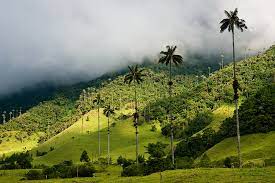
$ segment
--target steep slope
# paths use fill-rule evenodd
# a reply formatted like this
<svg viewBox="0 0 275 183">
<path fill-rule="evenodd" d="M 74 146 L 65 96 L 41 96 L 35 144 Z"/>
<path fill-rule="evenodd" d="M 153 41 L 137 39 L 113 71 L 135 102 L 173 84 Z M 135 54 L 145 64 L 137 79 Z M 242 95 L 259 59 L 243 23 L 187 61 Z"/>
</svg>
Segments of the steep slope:
<svg viewBox="0 0 275 183">
<path fill-rule="evenodd" d="M 265 159 L 275 158 L 275 145 L 274 141 L 275 137 L 275 131 L 271 131 L 273 132 L 265 133 L 261 133 L 241 136 L 241 145 L 242 159 L 245 165 L 246 163 L 252 162 L 259 163 L 257 164 L 263 165 Z M 237 145 L 235 136 L 230 138 L 228 138 L 217 144 L 215 146 L 208 150 L 206 152 L 211 161 L 218 161 L 223 160 L 227 157 L 229 157 L 233 156 L 237 157 L 237 151 L 236 149 Z"/>
<path fill-rule="evenodd" d="M 85 115 L 84 114 L 83 133 L 82 130 L 82 120 L 80 120 L 73 124 L 73 125 L 56 136 L 52 138 L 43 144 L 32 150 L 33 153 L 36 154 L 36 150 L 49 152 L 45 155 L 40 157 L 35 157 L 34 162 L 36 164 L 53 164 L 58 163 L 64 160 L 72 160 L 75 162 L 79 162 L 80 156 L 84 149 L 87 151 L 92 161 L 98 159 L 98 152 L 97 111 L 92 111 Z M 135 155 L 135 130 L 132 124 L 132 119 L 120 120 L 114 119 L 110 120 L 115 123 L 111 129 L 110 149 L 112 161 L 116 161 L 117 157 L 121 155 L 125 157 L 134 159 Z M 158 126 L 157 131 L 151 131 L 151 125 L 147 124 L 144 124 L 139 127 L 139 131 L 140 153 L 145 155 L 145 147 L 150 143 L 160 141 L 169 143 L 169 139 L 162 136 L 160 132 L 160 128 Z M 101 124 L 101 151 L 102 153 L 101 157 L 107 157 L 107 121 L 106 117 L 100 114 Z M 123 113 L 128 113 L 131 111 L 123 111 Z M 55 150 L 50 151 L 51 146 Z M 87 122 L 87 117 L 89 118 Z M 102 113 L 102 109 L 100 112 Z"/>
</svg>

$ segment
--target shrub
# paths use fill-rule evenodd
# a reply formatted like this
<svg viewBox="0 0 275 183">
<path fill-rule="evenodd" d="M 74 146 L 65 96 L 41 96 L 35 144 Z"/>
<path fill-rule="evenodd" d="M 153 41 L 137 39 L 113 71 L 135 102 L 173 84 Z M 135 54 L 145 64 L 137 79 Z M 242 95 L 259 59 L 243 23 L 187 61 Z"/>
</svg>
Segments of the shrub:
<svg viewBox="0 0 275 183">
<path fill-rule="evenodd" d="M 25 175 L 28 181 L 29 180 L 37 180 L 45 178 L 44 177 L 41 171 L 37 170 L 31 170 Z"/>
<path fill-rule="evenodd" d="M 138 162 L 140 163 L 144 163 L 145 161 L 145 159 L 143 155 L 138 155 Z"/>
<path fill-rule="evenodd" d="M 86 150 L 84 150 L 81 155 L 80 160 L 82 162 L 89 162 L 90 160 L 90 159 Z"/>
<path fill-rule="evenodd" d="M 139 164 L 137 168 L 137 165 L 135 164 L 133 164 L 128 166 L 124 168 L 123 169 L 123 170 L 121 174 L 121 176 L 140 176 L 144 175 L 144 166 L 143 164 Z"/>
<path fill-rule="evenodd" d="M 95 169 L 91 163 L 87 163 L 83 165 L 80 165 L 78 168 L 78 176 L 81 177 L 93 177 L 94 173 L 95 173 Z"/>
<path fill-rule="evenodd" d="M 2 162 L 1 170 L 2 169 L 27 169 L 32 167 L 32 160 L 33 160 L 31 155 L 28 151 L 26 152 L 12 154 L 10 157 L 5 158 Z"/>
<path fill-rule="evenodd" d="M 152 173 L 163 171 L 168 169 L 172 169 L 171 159 L 169 158 L 152 158 L 148 157 L 150 158 L 146 161 L 146 164 L 144 172 L 145 175 L 148 175 Z"/>
<path fill-rule="evenodd" d="M 53 151 L 55 149 L 52 145 L 50 148 L 50 151 Z"/>
<path fill-rule="evenodd" d="M 135 161 L 130 159 L 123 158 L 122 156 L 119 156 L 117 160 L 117 164 L 120 165 L 124 168 L 129 166 L 130 165 L 134 164 Z"/>
<path fill-rule="evenodd" d="M 228 168 L 230 168 L 239 167 L 238 158 L 237 157 L 231 156 L 232 157 L 228 157 L 224 159 L 224 166 Z"/>
<path fill-rule="evenodd" d="M 147 148 L 147 153 L 150 154 L 150 157 L 155 158 L 161 158 L 165 156 L 165 149 L 167 146 L 168 145 L 161 142 L 157 142 L 156 144 L 153 143 L 149 143 Z"/>
</svg>

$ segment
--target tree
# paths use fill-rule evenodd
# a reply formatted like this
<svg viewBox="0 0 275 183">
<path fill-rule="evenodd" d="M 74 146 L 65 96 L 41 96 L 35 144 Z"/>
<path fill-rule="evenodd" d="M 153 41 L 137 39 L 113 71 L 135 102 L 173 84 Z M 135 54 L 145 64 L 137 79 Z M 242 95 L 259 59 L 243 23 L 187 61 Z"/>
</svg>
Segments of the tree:
<svg viewBox="0 0 275 183">
<path fill-rule="evenodd" d="M 81 162 L 85 161 L 83 162 L 89 162 L 90 160 L 90 159 L 86 150 L 84 150 L 81 155 L 80 160 Z"/>
<path fill-rule="evenodd" d="M 105 107 L 103 112 L 106 117 L 108 118 L 108 143 L 107 147 L 108 159 L 108 166 L 110 163 L 110 116 L 114 114 L 114 109 L 110 107 L 112 106 L 109 105 Z"/>
<path fill-rule="evenodd" d="M 95 100 L 93 101 L 96 105 L 97 106 L 98 120 L 98 154 L 100 158 L 101 153 L 100 138 L 100 115 L 99 110 L 103 102 L 103 99 L 102 101 L 100 93 L 98 93 Z"/>
<path fill-rule="evenodd" d="M 136 88 L 137 84 L 139 84 L 143 81 L 142 77 L 146 75 L 143 74 L 144 69 L 139 69 L 137 65 L 135 66 L 128 66 L 129 70 L 129 73 L 125 76 L 124 81 L 124 83 L 126 83 L 130 85 L 133 81 L 134 86 L 134 90 L 135 94 L 134 93 L 135 107 L 135 113 L 133 114 L 134 118 L 134 124 L 136 131 L 136 163 L 138 166 L 138 116 L 139 118 L 138 114 L 137 97 L 137 93 Z"/>
<path fill-rule="evenodd" d="M 239 121 L 238 112 L 238 91 L 239 85 L 236 76 L 236 69 L 235 50 L 235 44 L 234 35 L 235 27 L 243 32 L 244 29 L 247 29 L 247 26 L 245 24 L 245 20 L 239 18 L 238 15 L 238 10 L 237 8 L 233 11 L 231 11 L 229 12 L 225 10 L 224 13 L 225 11 L 226 18 L 221 21 L 220 24 L 221 24 L 220 28 L 220 32 L 223 33 L 227 28 L 229 32 L 232 32 L 232 37 L 233 57 L 233 81 L 234 99 L 236 116 L 237 130 L 238 156 L 239 162 L 239 166 L 241 169 L 241 158 L 240 139 Z"/>
<path fill-rule="evenodd" d="M 170 128 L 170 140 L 172 163 L 174 166 L 174 155 L 173 138 L 174 140 L 173 132 L 172 113 L 171 109 L 171 105 L 172 99 L 171 100 L 172 94 L 172 84 L 173 86 L 172 77 L 172 64 L 174 64 L 177 66 L 183 62 L 183 59 L 181 55 L 176 55 L 175 52 L 177 47 L 175 46 L 166 46 L 167 50 L 168 51 L 161 51 L 160 54 L 162 55 L 160 59 L 159 58 L 159 63 L 167 65 L 169 65 L 169 80 L 168 84 L 169 88 L 169 108 L 168 110 L 169 114 Z"/>
</svg>

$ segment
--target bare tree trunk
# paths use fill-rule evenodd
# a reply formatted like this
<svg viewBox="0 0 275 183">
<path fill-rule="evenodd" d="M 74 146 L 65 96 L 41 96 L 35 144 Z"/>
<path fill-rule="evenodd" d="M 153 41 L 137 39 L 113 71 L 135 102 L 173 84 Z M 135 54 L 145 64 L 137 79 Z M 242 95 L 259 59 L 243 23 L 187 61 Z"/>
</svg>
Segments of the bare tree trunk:
<svg viewBox="0 0 275 183">
<path fill-rule="evenodd" d="M 83 124 L 84 122 L 83 119 L 84 121 L 83 117 L 84 118 L 82 114 L 82 132 L 83 134 Z"/>
<path fill-rule="evenodd" d="M 136 84 L 135 85 L 135 125 L 136 133 L 135 131 L 136 135 L 136 163 L 138 167 L 138 149 L 139 151 L 138 146 L 138 114 L 137 99 Z"/>
<path fill-rule="evenodd" d="M 110 125 L 109 118 L 110 118 L 108 114 L 108 145 L 107 149 L 108 153 L 108 166 L 110 163 Z"/>
<path fill-rule="evenodd" d="M 170 141 L 171 151 L 172 163 L 174 166 L 174 150 L 173 143 L 174 139 L 173 132 L 173 127 L 172 116 L 171 105 L 172 99 L 171 101 L 172 91 L 172 84 L 171 69 L 172 60 L 171 59 L 169 66 L 170 66 L 169 69 L 170 73 L 169 71 L 169 118 L 168 118 L 169 120 L 171 129 L 170 130 Z"/>
<path fill-rule="evenodd" d="M 238 152 L 239 168 L 243 167 L 242 166 L 241 157 L 241 153 L 240 136 L 239 124 L 238 109 L 238 88 L 236 76 L 236 67 L 235 52 L 235 48 L 234 31 L 234 27 L 232 31 L 233 48 L 233 75 L 234 79 L 233 83 L 234 95 L 235 108 L 236 114 L 237 136 L 237 146 Z"/>
<path fill-rule="evenodd" d="M 99 104 L 98 107 L 98 152 L 99 158 L 101 156 L 101 152 L 100 139 L 100 121 L 99 108 Z"/>
</svg>

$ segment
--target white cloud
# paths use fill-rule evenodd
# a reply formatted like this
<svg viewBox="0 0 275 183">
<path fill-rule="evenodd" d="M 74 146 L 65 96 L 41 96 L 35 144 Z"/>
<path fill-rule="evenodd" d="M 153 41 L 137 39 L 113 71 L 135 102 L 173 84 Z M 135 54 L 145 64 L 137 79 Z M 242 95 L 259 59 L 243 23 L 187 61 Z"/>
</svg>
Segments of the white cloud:
<svg viewBox="0 0 275 183">
<path fill-rule="evenodd" d="M 120 67 L 130 61 L 139 61 L 145 56 L 155 56 L 167 44 L 173 43 L 179 45 L 179 50 L 183 52 L 187 49 L 206 52 L 225 52 L 231 50 L 230 33 L 219 34 L 219 22 L 224 16 L 223 10 L 238 7 L 240 12 L 240 17 L 245 19 L 251 31 L 237 35 L 237 46 L 239 54 L 246 46 L 257 50 L 275 42 L 275 31 L 274 14 L 275 0 L 233 0 L 229 1 L 213 0 L 169 0 L 78 0 L 46 0 L 42 1 L 32 0 L 12 0 L 6 1 L 2 0 L 0 9 L 0 94 L 14 91 L 26 86 L 46 80 L 51 81 L 67 81 L 79 79 L 83 76 L 94 77 L 112 69 Z"/>
</svg>

